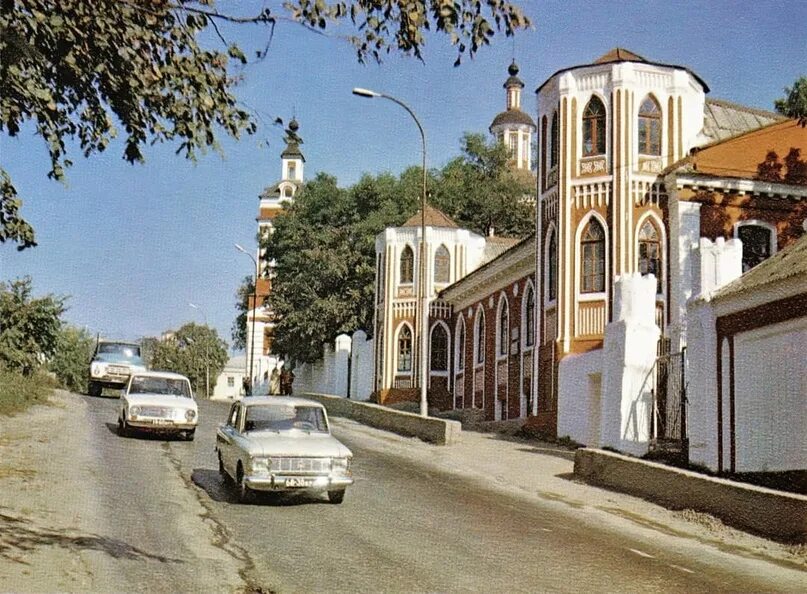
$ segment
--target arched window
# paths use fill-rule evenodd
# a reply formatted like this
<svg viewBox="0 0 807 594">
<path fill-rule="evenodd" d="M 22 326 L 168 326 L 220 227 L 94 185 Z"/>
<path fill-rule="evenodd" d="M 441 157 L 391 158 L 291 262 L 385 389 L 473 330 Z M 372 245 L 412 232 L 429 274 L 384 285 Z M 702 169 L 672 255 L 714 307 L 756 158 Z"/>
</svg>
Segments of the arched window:
<svg viewBox="0 0 807 594">
<path fill-rule="evenodd" d="M 414 253 L 410 246 L 406 246 L 402 252 L 400 258 L 400 283 L 405 284 L 409 284 L 413 283 L 414 259 Z"/>
<path fill-rule="evenodd" d="M 497 341 L 498 345 L 498 352 L 499 356 L 504 356 L 508 354 L 509 336 L 509 312 L 506 298 L 503 299 L 499 308 L 498 333 Z"/>
<path fill-rule="evenodd" d="M 605 288 L 605 234 L 602 225 L 592 216 L 581 237 L 581 293 L 590 293 L 603 292 Z"/>
<path fill-rule="evenodd" d="M 531 286 L 528 286 L 526 295 L 525 316 L 525 345 L 529 347 L 535 345 L 535 292 Z"/>
<path fill-rule="evenodd" d="M 647 155 L 661 155 L 661 110 L 658 104 L 653 97 L 647 96 L 642 103 L 639 110 L 638 135 L 639 153 Z"/>
<path fill-rule="evenodd" d="M 291 198 L 293 195 L 293 190 L 291 186 L 286 186 L 283 192 L 285 197 Z"/>
<path fill-rule="evenodd" d="M 288 178 L 291 179 L 296 179 L 296 164 L 292 162 L 291 161 L 288 165 Z"/>
<path fill-rule="evenodd" d="M 398 341 L 398 349 L 397 368 L 398 372 L 411 372 L 412 368 L 412 332 L 408 325 L 404 325 L 399 332 Z"/>
<path fill-rule="evenodd" d="M 657 289 L 656 291 L 659 295 L 662 291 L 662 280 L 661 257 L 659 236 L 655 226 L 651 222 L 650 220 L 646 220 L 640 229 L 638 239 L 638 269 L 641 275 L 654 274 L 657 280 Z"/>
<path fill-rule="evenodd" d="M 475 354 L 474 359 L 477 364 L 485 363 L 485 327 L 484 312 L 480 310 L 477 314 L 475 329 L 475 342 L 474 340 Z"/>
<path fill-rule="evenodd" d="M 448 283 L 450 280 L 450 255 L 448 250 L 443 244 L 435 251 L 434 262 L 434 283 Z"/>
<path fill-rule="evenodd" d="M 465 323 L 461 313 L 457 325 L 456 343 L 455 347 L 456 357 L 456 369 L 458 373 L 464 370 L 465 366 Z"/>
<path fill-rule="evenodd" d="M 431 370 L 443 372 L 448 371 L 448 334 L 443 326 L 439 324 L 434 327 L 432 332 L 431 345 Z"/>
<path fill-rule="evenodd" d="M 550 168 L 554 167 L 558 164 L 559 148 L 559 120 L 557 111 L 555 111 L 552 117 L 550 136 Z"/>
<path fill-rule="evenodd" d="M 547 285 L 547 297 L 548 301 L 554 301 L 557 296 L 558 255 L 557 250 L 557 234 L 553 228 L 550 232 L 547 250 L 547 277 L 546 281 Z"/>
<path fill-rule="evenodd" d="M 744 273 L 768 258 L 775 252 L 775 233 L 772 227 L 751 223 L 740 223 L 736 228 L 735 234 L 742 242 L 742 271 Z"/>
<path fill-rule="evenodd" d="M 601 100 L 597 97 L 593 96 L 586 106 L 583 113 L 583 156 L 604 155 L 606 148 L 606 137 L 605 133 L 606 125 L 606 119 L 605 108 Z"/>
</svg>

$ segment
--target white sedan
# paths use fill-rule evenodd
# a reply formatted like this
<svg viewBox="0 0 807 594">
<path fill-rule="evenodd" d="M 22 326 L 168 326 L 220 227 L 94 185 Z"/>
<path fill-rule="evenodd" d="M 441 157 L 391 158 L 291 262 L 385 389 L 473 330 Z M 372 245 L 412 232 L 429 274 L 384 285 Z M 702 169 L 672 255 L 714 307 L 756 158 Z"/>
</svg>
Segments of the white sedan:
<svg viewBox="0 0 807 594">
<path fill-rule="evenodd" d="M 133 429 L 159 433 L 170 433 L 182 435 L 186 440 L 193 440 L 198 420 L 198 408 L 193 396 L 189 379 L 182 375 L 168 372 L 146 371 L 136 373 L 131 376 L 120 400 L 118 423 L 118 434 L 126 437 Z"/>
<path fill-rule="evenodd" d="M 231 406 L 226 424 L 220 426 L 217 432 L 216 449 L 218 453 L 219 470 L 223 477 L 235 483 L 240 501 L 249 500 L 255 491 L 284 492 L 294 491 L 326 493 L 331 503 L 342 503 L 347 487 L 353 483 L 350 467 L 352 452 L 331 435 L 325 408 L 320 403 L 300 398 L 270 396 L 266 397 L 247 397 Z"/>
</svg>

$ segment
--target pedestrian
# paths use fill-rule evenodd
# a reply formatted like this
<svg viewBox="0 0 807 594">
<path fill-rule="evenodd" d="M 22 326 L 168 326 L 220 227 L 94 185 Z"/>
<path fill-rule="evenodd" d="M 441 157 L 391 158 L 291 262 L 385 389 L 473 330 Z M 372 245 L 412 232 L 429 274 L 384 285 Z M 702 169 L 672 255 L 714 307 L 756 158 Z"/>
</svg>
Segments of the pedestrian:
<svg viewBox="0 0 807 594">
<path fill-rule="evenodd" d="M 251 378 L 245 376 L 243 379 L 242 383 L 243 391 L 245 396 L 250 396 L 252 391 L 251 384 Z"/>
<path fill-rule="evenodd" d="M 280 393 L 283 395 L 287 395 L 290 393 L 289 389 L 289 371 L 285 366 L 280 373 Z"/>
<path fill-rule="evenodd" d="M 295 375 L 292 369 L 290 368 L 288 372 L 287 381 L 287 394 L 292 396 L 293 392 L 293 382 L 295 378 Z"/>
<path fill-rule="evenodd" d="M 269 382 L 269 393 L 272 395 L 277 395 L 281 393 L 280 380 L 281 382 L 281 374 L 276 364 L 271 374 Z"/>
</svg>

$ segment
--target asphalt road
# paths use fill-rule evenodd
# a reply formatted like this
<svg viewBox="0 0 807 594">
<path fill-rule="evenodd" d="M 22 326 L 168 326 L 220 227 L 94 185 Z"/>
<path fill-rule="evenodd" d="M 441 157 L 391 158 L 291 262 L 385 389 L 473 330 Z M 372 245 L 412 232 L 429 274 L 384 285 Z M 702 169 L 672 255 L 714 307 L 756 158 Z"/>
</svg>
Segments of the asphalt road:
<svg viewBox="0 0 807 594">
<path fill-rule="evenodd" d="M 475 481 L 446 474 L 384 451 L 352 431 L 347 423 L 334 422 L 336 436 L 353 450 L 355 482 L 341 505 L 328 504 L 326 497 L 263 498 L 250 506 L 236 503 L 234 494 L 218 475 L 214 449 L 216 425 L 225 419 L 228 404 L 200 402 L 200 425 L 194 443 L 144 436 L 121 438 L 114 433 L 117 399 L 81 397 L 86 399 L 87 442 L 95 458 L 98 499 L 104 502 L 98 511 L 98 522 L 114 528 L 114 532 L 137 551 L 149 551 L 148 556 L 113 570 L 119 590 L 165 591 L 212 591 L 234 579 L 247 591 L 352 592 L 568 591 L 653 592 L 773 591 L 793 588 L 764 576 L 738 575 L 729 564 L 715 563 L 713 551 L 697 556 L 670 549 L 662 560 L 646 555 L 647 543 L 608 528 L 593 526 L 576 518 L 573 508 L 563 514 L 554 506 L 504 495 Z M 232 565 L 213 559 L 190 564 L 179 561 L 193 555 L 191 540 L 181 538 L 191 523 L 201 521 L 209 527 L 213 546 L 231 559 Z M 190 491 L 200 505 L 195 517 L 182 518 L 189 506 L 172 503 L 171 492 Z M 237 567 L 235 576 L 219 575 Z M 664 550 L 662 533 L 657 548 Z"/>
</svg>

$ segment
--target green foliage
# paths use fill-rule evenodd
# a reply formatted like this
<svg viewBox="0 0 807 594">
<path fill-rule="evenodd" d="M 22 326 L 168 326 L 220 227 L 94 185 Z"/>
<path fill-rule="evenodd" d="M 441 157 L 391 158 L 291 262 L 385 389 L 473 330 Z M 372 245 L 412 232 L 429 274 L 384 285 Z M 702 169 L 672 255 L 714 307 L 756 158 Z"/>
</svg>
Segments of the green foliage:
<svg viewBox="0 0 807 594">
<path fill-rule="evenodd" d="M 188 323 L 183 326 L 168 340 L 154 342 L 150 357 L 150 368 L 157 370 L 171 371 L 188 376 L 196 393 L 205 398 L 210 396 L 205 392 L 206 382 L 206 368 L 209 367 L 210 389 L 212 393 L 217 378 L 224 368 L 228 359 L 227 344 L 218 337 L 216 330 L 207 326 Z"/>
<path fill-rule="evenodd" d="M 71 391 L 85 394 L 87 390 L 88 371 L 95 345 L 95 339 L 85 330 L 65 325 L 60 330 L 57 337 L 56 347 L 52 357 L 48 363 L 49 370 L 54 373 L 62 386 Z"/>
<path fill-rule="evenodd" d="M 146 366 L 148 368 L 152 368 L 152 362 L 154 350 L 160 342 L 158 338 L 152 337 L 144 337 L 139 340 L 141 351 L 141 358 Z"/>
<path fill-rule="evenodd" d="M 61 326 L 60 317 L 65 310 L 65 298 L 49 295 L 35 299 L 32 294 L 32 283 L 30 276 L 5 283 L 0 283 L 0 365 L 9 370 L 30 375 L 48 358 L 54 354 Z"/>
<path fill-rule="evenodd" d="M 252 276 L 245 276 L 236 292 L 236 303 L 235 308 L 238 313 L 233 323 L 231 330 L 231 337 L 233 341 L 233 348 L 238 349 L 246 349 L 247 327 L 247 316 L 249 305 L 249 300 L 254 291 L 255 284 Z"/>
<path fill-rule="evenodd" d="M 19 372 L 7 370 L 0 364 L 0 415 L 8 415 L 20 412 L 35 404 L 46 402 L 55 387 L 53 379 L 43 373 L 39 372 L 28 375 L 23 375 Z"/>
<path fill-rule="evenodd" d="M 178 142 L 176 152 L 192 160 L 208 149 L 217 149 L 220 132 L 236 138 L 257 129 L 251 114 L 239 107 L 233 90 L 242 77 L 238 69 L 248 61 L 242 49 L 225 40 L 216 22 L 263 24 L 270 27 L 269 40 L 277 22 L 291 21 L 317 31 L 348 22 L 357 34 L 346 37 L 356 48 L 359 61 L 394 51 L 421 57 L 425 31 L 432 29 L 447 35 L 458 50 L 457 65 L 465 52 L 472 56 L 500 30 L 509 36 L 531 24 L 518 8 L 506 0 L 357 0 L 337 2 L 288 0 L 277 14 L 266 8 L 254 16 L 233 16 L 216 11 L 213 0 L 93 0 L 3 0 L 0 4 L 0 132 L 17 137 L 29 122 L 44 142 L 50 158 L 49 177 L 61 181 L 72 162 L 66 155 L 67 141 L 77 143 L 84 157 L 103 151 L 122 130 L 125 159 L 131 163 L 144 161 L 143 145 L 167 141 Z M 20 200 L 8 174 L 0 167 L 0 242 L 15 241 L 19 250 L 36 244 L 33 228 L 19 216 Z M 215 34 L 223 44 L 220 50 L 203 47 L 199 40 L 207 33 Z M 257 56 L 265 57 L 269 44 Z"/>
<path fill-rule="evenodd" d="M 796 80 L 792 87 L 785 87 L 784 91 L 786 96 L 774 102 L 775 109 L 780 113 L 790 118 L 797 119 L 802 127 L 807 126 L 807 77 L 803 76 Z"/>
</svg>

